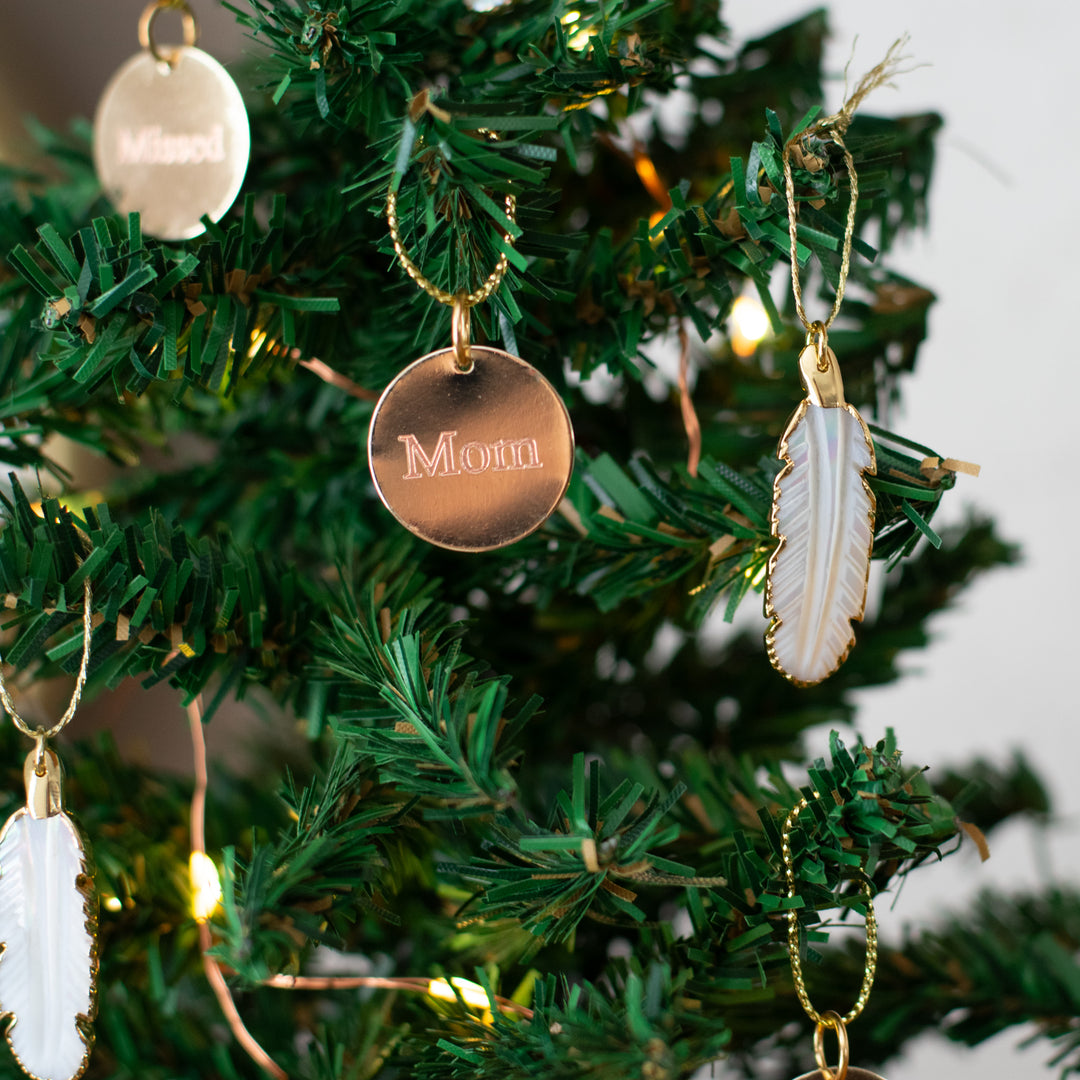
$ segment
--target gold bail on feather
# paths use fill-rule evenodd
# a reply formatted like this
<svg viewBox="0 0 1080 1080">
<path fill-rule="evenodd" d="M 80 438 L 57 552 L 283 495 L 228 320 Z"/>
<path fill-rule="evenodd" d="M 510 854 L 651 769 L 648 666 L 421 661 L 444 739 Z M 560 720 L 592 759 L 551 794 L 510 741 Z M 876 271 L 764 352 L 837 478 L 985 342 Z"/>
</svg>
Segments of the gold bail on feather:
<svg viewBox="0 0 1080 1080">
<path fill-rule="evenodd" d="M 44 730 L 37 732 L 35 748 L 28 754 L 24 764 L 24 780 L 27 797 L 27 810 L 31 818 L 44 819 L 62 813 L 62 773 L 58 757 L 46 744 Z"/>
<path fill-rule="evenodd" d="M 827 342 L 827 330 L 822 322 L 814 322 L 807 331 L 806 343 L 799 357 L 799 370 L 809 398 L 814 404 L 824 407 L 842 407 L 846 405 L 842 379 L 836 357 Z"/>
</svg>

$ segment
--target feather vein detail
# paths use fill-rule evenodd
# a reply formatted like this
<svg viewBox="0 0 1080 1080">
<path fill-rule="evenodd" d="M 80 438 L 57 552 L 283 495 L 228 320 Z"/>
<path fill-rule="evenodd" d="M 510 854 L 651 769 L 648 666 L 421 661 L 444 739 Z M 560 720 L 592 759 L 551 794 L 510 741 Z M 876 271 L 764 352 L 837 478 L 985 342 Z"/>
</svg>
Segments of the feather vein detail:
<svg viewBox="0 0 1080 1080">
<path fill-rule="evenodd" d="M 845 659 L 855 639 L 851 623 L 863 617 L 873 538 L 875 499 L 863 476 L 876 472 L 873 447 L 868 430 L 854 406 L 825 407 L 806 399 L 796 408 L 777 451 L 785 463 L 774 484 L 772 532 L 780 541 L 770 560 L 766 598 L 766 613 L 772 620 L 765 637 L 770 660 L 777 669 L 798 685 L 814 685 L 833 673 Z"/>
<path fill-rule="evenodd" d="M 97 957 L 94 935 L 95 910 L 91 902 L 92 886 L 86 867 L 84 849 L 74 824 L 64 812 L 36 820 L 23 808 L 9 818 L 0 837 L 0 942 L 0 1011 L 8 1020 L 6 1039 L 23 1070 L 38 1080 L 72 1080 L 82 1074 L 88 1062 L 92 1037 L 90 1025 L 94 1010 Z"/>
</svg>

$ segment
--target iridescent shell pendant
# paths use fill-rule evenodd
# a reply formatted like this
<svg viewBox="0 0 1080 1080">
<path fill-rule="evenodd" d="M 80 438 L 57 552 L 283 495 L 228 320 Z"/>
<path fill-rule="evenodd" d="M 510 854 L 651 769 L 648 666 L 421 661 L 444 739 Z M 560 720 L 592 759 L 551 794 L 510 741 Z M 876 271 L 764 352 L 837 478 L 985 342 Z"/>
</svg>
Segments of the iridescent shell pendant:
<svg viewBox="0 0 1080 1080">
<path fill-rule="evenodd" d="M 93 1041 L 92 1020 L 96 1007 L 97 947 L 96 942 L 97 902 L 83 843 L 74 823 L 63 810 L 59 759 L 40 739 L 39 747 L 28 755 L 24 769 L 28 802 L 8 819 L 0 833 L 0 1010 L 7 1022 L 5 1037 L 21 1069 L 36 1080 L 74 1080 L 86 1070 Z"/>
<path fill-rule="evenodd" d="M 774 483 L 770 531 L 779 542 L 769 562 L 764 613 L 772 620 L 765 637 L 771 664 L 795 685 L 813 686 L 837 670 L 855 642 L 852 622 L 863 619 L 873 539 L 876 500 L 864 478 L 877 472 L 871 435 L 856 409 L 844 401 L 843 386 L 836 358 L 820 330 L 801 352 L 798 365 L 808 393 L 793 414 L 779 444 L 778 456 L 784 463 Z"/>
</svg>

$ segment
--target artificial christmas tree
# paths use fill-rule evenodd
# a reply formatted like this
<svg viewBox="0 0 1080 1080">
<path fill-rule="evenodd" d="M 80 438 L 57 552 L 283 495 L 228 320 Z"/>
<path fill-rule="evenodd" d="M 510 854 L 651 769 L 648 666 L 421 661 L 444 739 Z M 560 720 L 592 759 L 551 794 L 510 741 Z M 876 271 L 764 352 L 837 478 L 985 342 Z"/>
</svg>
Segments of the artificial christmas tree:
<svg viewBox="0 0 1080 1080">
<path fill-rule="evenodd" d="M 297 1076 L 688 1076 L 718 1058 L 751 1076 L 792 1076 L 812 1065 L 790 976 L 781 823 L 803 793 L 817 792 L 796 835 L 795 906 L 815 946 L 841 914 L 956 844 L 966 818 L 986 830 L 1044 798 L 1027 772 L 951 774 L 931 787 L 893 742 L 848 749 L 834 736 L 829 761 L 806 761 L 803 732 L 852 720 L 852 690 L 894 680 L 898 652 L 925 643 L 924 622 L 976 574 L 1015 557 L 985 521 L 937 536 L 930 521 L 958 466 L 908 437 L 944 442 L 949 433 L 890 433 L 874 422 L 914 365 L 933 297 L 875 257 L 923 217 L 938 117 L 881 120 L 859 113 L 846 133 L 861 191 L 847 299 L 829 340 L 843 364 L 845 397 L 867 418 L 876 456 L 874 557 L 896 565 L 845 666 L 816 688 L 793 687 L 770 669 L 759 627 L 708 647 L 695 632 L 708 614 L 759 606 L 768 561 L 776 444 L 793 404 L 801 336 L 785 286 L 789 239 L 783 156 L 791 144 L 805 294 L 827 308 L 839 280 L 849 182 L 843 156 L 827 136 L 793 144 L 820 102 L 821 13 L 733 51 L 714 3 L 511 3 L 483 12 L 457 2 L 354 0 L 333 8 L 259 0 L 235 12 L 254 35 L 250 65 L 236 76 L 249 101 L 252 157 L 240 202 L 196 240 L 156 241 L 103 197 L 84 135 L 42 137 L 62 180 L 46 184 L 9 170 L 2 199 L 4 458 L 13 470 L 0 556 L 9 632 L 3 656 L 16 685 L 80 663 L 84 583 L 93 587 L 90 687 L 101 695 L 131 679 L 175 687 L 176 715 L 147 718 L 147 726 L 208 722 L 233 697 L 258 702 L 268 728 L 300 728 L 305 746 L 267 755 L 254 776 L 210 772 L 206 839 L 186 829 L 191 786 L 124 761 L 108 741 L 64 748 L 67 797 L 94 849 L 101 913 L 97 1040 L 88 1075 L 237 1076 L 268 1070 Z M 522 358 L 549 379 L 569 408 L 579 451 L 559 511 L 525 540 L 481 555 L 449 552 L 412 539 L 378 501 L 364 454 L 374 402 L 402 368 L 452 340 L 451 311 L 420 292 L 399 268 L 385 217 L 386 190 L 395 191 L 401 238 L 426 276 L 449 295 L 471 291 L 504 259 L 499 289 L 472 310 L 472 340 Z M 1076 896 L 1058 892 L 1021 903 L 1005 900 L 897 946 L 885 928 L 877 986 L 858 1028 L 859 1064 L 882 1062 L 928 1026 L 976 1041 L 1010 1023 L 1037 1018 L 1077 1068 Z M 86 499 L 55 463 L 49 436 L 66 436 L 124 466 L 102 500 Z M 765 306 L 773 336 L 745 357 L 728 344 L 731 306 L 748 290 Z M 835 999 L 858 986 L 861 952 L 828 949 L 808 978 Z M 23 749 L 9 726 L 1 737 L 9 812 L 21 804 Z M 221 864 L 221 908 L 204 858 L 188 863 L 189 843 Z M 38 496 L 33 470 L 61 499 Z"/>
</svg>

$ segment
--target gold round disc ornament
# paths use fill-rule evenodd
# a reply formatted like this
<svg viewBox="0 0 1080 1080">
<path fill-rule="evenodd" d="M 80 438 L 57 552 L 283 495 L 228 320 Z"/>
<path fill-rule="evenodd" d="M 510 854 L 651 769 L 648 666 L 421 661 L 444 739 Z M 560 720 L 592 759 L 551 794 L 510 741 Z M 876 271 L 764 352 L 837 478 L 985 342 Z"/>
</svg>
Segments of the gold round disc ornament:
<svg viewBox="0 0 1080 1080">
<path fill-rule="evenodd" d="M 140 30 L 145 49 L 127 61 L 109 81 L 99 103 L 94 124 L 94 158 L 98 177 L 107 196 L 121 212 L 139 211 L 143 233 L 167 240 L 187 240 L 203 234 L 202 215 L 218 221 L 234 203 L 246 173 L 250 150 L 250 132 L 246 110 L 239 90 L 227 71 L 212 57 L 194 46 L 194 22 L 188 11 L 185 15 L 185 44 L 162 51 L 151 39 L 148 26 L 160 7 L 155 3 L 146 10 Z"/>
<path fill-rule="evenodd" d="M 375 407 L 368 436 L 369 466 L 379 497 L 398 521 L 416 535 L 433 544 L 456 551 L 482 552 L 508 545 L 534 532 L 555 511 L 567 488 L 573 467 L 574 441 L 570 419 L 560 396 L 540 373 L 524 361 L 496 348 L 468 346 L 469 367 L 463 369 L 453 347 L 433 352 L 410 364 L 386 388 Z"/>
</svg>

